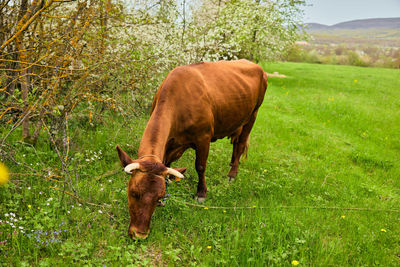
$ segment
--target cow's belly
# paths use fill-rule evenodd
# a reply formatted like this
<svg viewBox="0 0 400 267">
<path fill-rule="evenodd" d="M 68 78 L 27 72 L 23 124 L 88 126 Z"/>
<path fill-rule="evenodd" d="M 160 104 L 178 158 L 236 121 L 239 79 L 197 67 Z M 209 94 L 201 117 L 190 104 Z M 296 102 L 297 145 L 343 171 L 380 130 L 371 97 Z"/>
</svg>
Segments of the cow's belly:
<svg viewBox="0 0 400 267">
<path fill-rule="evenodd" d="M 225 137 L 230 137 L 235 135 L 238 131 L 240 132 L 242 127 L 248 123 L 254 110 L 255 109 L 244 109 L 246 110 L 241 110 L 242 112 L 233 113 L 225 114 L 222 116 L 214 118 L 214 130 L 213 139 L 221 139 Z"/>
</svg>

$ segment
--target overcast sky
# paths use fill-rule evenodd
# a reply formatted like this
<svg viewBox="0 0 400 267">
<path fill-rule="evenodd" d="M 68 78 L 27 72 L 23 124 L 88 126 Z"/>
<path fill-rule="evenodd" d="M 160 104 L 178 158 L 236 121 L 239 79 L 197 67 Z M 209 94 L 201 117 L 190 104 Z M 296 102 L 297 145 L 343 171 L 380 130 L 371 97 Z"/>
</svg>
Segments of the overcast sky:
<svg viewBox="0 0 400 267">
<path fill-rule="evenodd" d="M 306 0 L 307 4 L 305 8 L 304 22 L 314 22 L 328 25 L 332 25 L 341 22 L 352 20 L 370 18 L 400 17 L 400 0 Z"/>
</svg>

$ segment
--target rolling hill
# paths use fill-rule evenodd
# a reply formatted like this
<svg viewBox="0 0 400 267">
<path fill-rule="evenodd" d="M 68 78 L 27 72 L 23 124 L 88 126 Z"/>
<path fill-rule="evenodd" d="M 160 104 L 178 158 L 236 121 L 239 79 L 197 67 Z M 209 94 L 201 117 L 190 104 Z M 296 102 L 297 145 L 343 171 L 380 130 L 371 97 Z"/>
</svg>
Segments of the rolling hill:
<svg viewBox="0 0 400 267">
<path fill-rule="evenodd" d="M 365 19 L 348 21 L 339 23 L 332 25 L 327 25 L 316 23 L 308 23 L 305 25 L 308 31 L 331 30 L 355 29 L 359 30 L 377 28 L 392 29 L 396 29 L 400 31 L 400 17 L 396 18 L 383 18 Z"/>
</svg>

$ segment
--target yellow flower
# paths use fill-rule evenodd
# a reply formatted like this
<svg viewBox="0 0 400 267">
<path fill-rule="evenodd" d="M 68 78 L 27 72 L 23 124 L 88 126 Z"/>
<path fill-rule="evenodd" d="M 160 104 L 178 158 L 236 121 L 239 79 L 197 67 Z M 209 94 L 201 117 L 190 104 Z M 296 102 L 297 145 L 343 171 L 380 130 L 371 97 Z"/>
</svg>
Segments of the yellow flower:
<svg viewBox="0 0 400 267">
<path fill-rule="evenodd" d="M 206 210 L 210 209 L 208 207 L 204 207 L 205 211 Z"/>
<path fill-rule="evenodd" d="M 345 219 L 345 215 L 342 215 L 341 218 L 344 219 Z"/>
<path fill-rule="evenodd" d="M 9 179 L 9 172 L 7 168 L 4 164 L 0 162 L 0 186 L 5 184 L 8 183 Z"/>
<path fill-rule="evenodd" d="M 388 232 L 384 229 L 379 230 L 382 232 Z"/>
<path fill-rule="evenodd" d="M 288 91 L 284 94 L 288 95 L 290 93 Z"/>
<path fill-rule="evenodd" d="M 253 204 L 252 208 L 256 208 L 255 204 L 254 206 Z"/>
<path fill-rule="evenodd" d="M 226 210 L 223 210 L 223 213 L 226 213 Z"/>
<path fill-rule="evenodd" d="M 354 83 L 357 83 L 358 81 L 359 80 L 354 80 Z"/>
<path fill-rule="evenodd" d="M 213 247 L 211 246 L 207 246 L 207 250 L 208 248 L 209 250 Z"/>
<path fill-rule="evenodd" d="M 294 260 L 290 263 L 294 266 L 295 266 L 299 265 L 299 261 L 295 260 Z"/>
<path fill-rule="evenodd" d="M 30 208 L 33 206 L 29 205 L 26 207 Z"/>
</svg>

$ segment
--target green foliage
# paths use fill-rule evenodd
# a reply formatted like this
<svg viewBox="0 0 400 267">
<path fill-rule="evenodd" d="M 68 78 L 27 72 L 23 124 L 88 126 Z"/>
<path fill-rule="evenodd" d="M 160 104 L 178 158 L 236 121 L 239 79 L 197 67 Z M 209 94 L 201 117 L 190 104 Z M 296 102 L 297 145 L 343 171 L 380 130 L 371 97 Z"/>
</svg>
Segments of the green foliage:
<svg viewBox="0 0 400 267">
<path fill-rule="evenodd" d="M 121 172 L 114 147 L 119 143 L 134 159 L 148 116 L 126 122 L 119 113 L 103 112 L 93 127 L 86 121 L 71 119 L 68 127 L 71 144 L 69 173 L 70 179 L 64 175 L 56 152 L 45 134 L 39 139 L 36 148 L 19 141 L 20 128 L 9 136 L 11 156 L 0 155 L 13 172 L 10 184 L 0 187 L 0 261 L 3 265 L 32 266 L 88 265 L 125 266 L 289 266 L 294 259 L 307 266 L 369 266 L 374 265 L 399 266 L 400 219 L 397 212 L 384 210 L 398 210 L 400 202 L 400 164 L 398 157 L 400 152 L 399 71 L 386 69 L 291 63 L 262 64 L 266 71 L 284 73 L 288 78 L 269 78 L 269 87 L 252 133 L 248 160 L 241 163 L 237 179 L 231 183 L 226 179 L 232 147 L 227 139 L 212 144 L 206 173 L 209 192 L 205 204 L 210 209 L 188 206 L 182 202 L 197 204 L 193 199 L 197 183 L 193 150 L 188 151 L 173 167 L 189 167 L 185 179 L 171 184 L 168 191 L 171 195 L 164 208 L 157 208 L 152 219 L 151 234 L 144 241 L 132 241 L 127 234 L 129 219 L 126 190 L 128 176 Z M 211 209 L 212 206 L 235 207 L 256 207 L 247 209 Z M 345 210 L 352 207 L 367 208 L 375 211 Z M 0 128 L 1 134 L 9 130 L 3 124 Z M 76 194 L 80 199 L 72 198 L 68 193 Z"/>
</svg>

